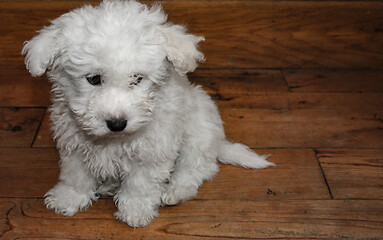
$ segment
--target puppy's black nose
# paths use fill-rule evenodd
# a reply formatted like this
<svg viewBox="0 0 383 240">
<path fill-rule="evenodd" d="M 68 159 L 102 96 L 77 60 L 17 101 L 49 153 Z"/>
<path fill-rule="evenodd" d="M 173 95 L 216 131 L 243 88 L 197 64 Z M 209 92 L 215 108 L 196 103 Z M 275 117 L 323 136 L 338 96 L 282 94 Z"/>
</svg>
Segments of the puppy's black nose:
<svg viewBox="0 0 383 240">
<path fill-rule="evenodd" d="M 124 130 L 127 125 L 127 120 L 125 119 L 108 119 L 110 120 L 106 120 L 107 126 L 111 131 L 115 132 L 119 132 Z"/>
</svg>

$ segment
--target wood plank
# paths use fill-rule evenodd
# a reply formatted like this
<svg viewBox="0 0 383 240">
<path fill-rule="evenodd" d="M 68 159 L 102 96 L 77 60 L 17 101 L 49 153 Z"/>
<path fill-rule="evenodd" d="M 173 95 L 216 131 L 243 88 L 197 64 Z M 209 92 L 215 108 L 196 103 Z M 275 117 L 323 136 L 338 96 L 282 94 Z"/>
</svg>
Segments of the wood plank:
<svg viewBox="0 0 383 240">
<path fill-rule="evenodd" d="M 23 65 L 19 67 L 4 67 L 0 68 L 0 106 L 5 107 L 41 107 L 49 105 L 49 95 L 51 86 L 48 81 L 45 77 L 34 78 L 30 76 L 30 75 Z"/>
<path fill-rule="evenodd" d="M 148 227 L 134 229 L 114 219 L 113 214 L 116 210 L 112 199 L 101 199 L 89 209 L 72 217 L 63 217 L 46 210 L 41 199 L 3 200 L 17 205 L 12 209 L 12 205 L 0 209 L 6 213 L 11 229 L 1 235 L 3 239 L 44 238 L 105 239 L 243 239 L 263 238 L 267 239 L 288 238 L 333 239 L 337 238 L 370 239 L 380 239 L 383 234 L 383 227 L 382 219 L 383 201 L 363 200 L 346 201 L 340 200 L 307 200 L 285 201 L 229 201 L 225 200 L 193 201 L 174 207 L 161 208 L 159 217 L 154 220 Z"/>
<path fill-rule="evenodd" d="M 336 111 L 300 109 L 292 109 L 288 110 L 284 109 L 269 110 L 241 109 L 231 109 L 225 108 L 221 110 L 222 119 L 225 123 L 225 128 L 228 138 L 248 145 L 255 148 L 294 148 L 298 147 L 309 148 L 383 148 L 383 122 L 368 114 L 349 114 Z"/>
<path fill-rule="evenodd" d="M 383 70 L 338 70 L 284 70 L 284 75 L 291 91 L 296 92 L 383 92 Z"/>
<path fill-rule="evenodd" d="M 320 149 L 316 152 L 331 190 L 333 197 L 337 199 L 383 199 L 383 149 Z"/>
<path fill-rule="evenodd" d="M 316 158 L 312 149 L 256 149 L 255 151 L 260 154 L 272 154 L 269 160 L 275 163 L 276 167 L 269 168 L 258 171 L 258 170 L 245 169 L 228 165 L 221 165 L 221 170 L 215 178 L 210 182 L 205 183 L 200 189 L 198 194 L 197 199 L 211 199 L 256 200 L 271 199 L 269 200 L 284 199 L 331 199 Z"/>
<path fill-rule="evenodd" d="M 275 93 L 255 94 L 247 94 L 225 93 L 213 94 L 212 97 L 220 108 L 239 108 L 262 109 L 277 110 L 300 109 L 328 111 L 330 112 L 335 111 L 345 113 L 358 115 L 363 114 L 368 114 L 377 118 L 381 116 L 379 113 L 383 110 L 383 93 L 378 92 L 378 93 L 371 92 L 365 93 L 349 92 L 345 93 L 321 93 L 305 92 L 279 93 L 273 92 Z"/>
<path fill-rule="evenodd" d="M 0 108 L 0 147 L 29 147 L 31 146 L 43 116 L 45 109 L 43 108 Z"/>
<path fill-rule="evenodd" d="M 258 171 L 254 170 L 247 170 L 242 168 L 222 165 L 221 170 L 213 181 L 205 184 L 201 189 L 197 199 L 329 199 L 330 197 L 313 150 L 263 150 L 258 152 L 265 154 L 272 154 L 270 160 L 276 163 L 277 167 Z M 58 155 L 56 150 L 52 148 L 19 149 L 5 148 L 0 148 L 0 190 L 1 188 L 0 197 L 42 197 L 52 187 L 56 184 L 59 172 L 58 167 Z M 305 179 L 310 177 L 311 181 L 305 181 Z"/>
<path fill-rule="evenodd" d="M 200 46 L 208 59 L 202 66 L 207 68 L 216 67 L 267 68 L 288 68 L 295 67 L 316 68 L 320 67 L 327 68 L 381 68 L 383 61 L 383 51 L 381 47 L 383 23 L 383 3 L 379 1 L 351 2 L 347 1 L 284 1 L 280 2 L 266 1 L 172 1 L 162 3 L 169 16 L 170 21 L 181 24 L 186 24 L 192 33 L 206 36 L 206 42 Z M 23 60 L 20 54 L 22 43 L 32 37 L 36 31 L 44 25 L 48 25 L 48 19 L 52 20 L 70 9 L 83 5 L 81 1 L 48 2 L 6 2 L 0 3 L 0 41 L 3 43 L 0 48 L 0 65 L 19 66 L 23 64 Z"/>
<path fill-rule="evenodd" d="M 251 146 L 264 148 L 273 147 L 312 147 L 316 146 L 339 147 L 379 147 L 382 139 L 382 121 L 379 114 L 383 108 L 383 93 L 286 93 L 274 94 L 257 94 L 253 95 L 233 94 L 222 94 L 216 101 L 220 109 L 221 115 L 225 123 L 225 128 L 228 136 L 236 141 L 241 141 Z"/>
<path fill-rule="evenodd" d="M 50 149 L 12 148 L 0 148 L 0 197 L 43 197 L 48 190 L 57 182 L 59 172 L 58 167 L 58 154 L 56 150 L 52 148 Z"/>
<path fill-rule="evenodd" d="M 198 69 L 189 75 L 189 80 L 196 85 L 200 85 L 214 98 L 218 99 L 225 94 L 229 93 L 241 95 L 242 94 L 260 94 L 279 93 L 288 92 L 288 88 L 280 70 L 266 70 L 244 69 L 218 69 L 220 70 L 212 69 Z"/>
</svg>

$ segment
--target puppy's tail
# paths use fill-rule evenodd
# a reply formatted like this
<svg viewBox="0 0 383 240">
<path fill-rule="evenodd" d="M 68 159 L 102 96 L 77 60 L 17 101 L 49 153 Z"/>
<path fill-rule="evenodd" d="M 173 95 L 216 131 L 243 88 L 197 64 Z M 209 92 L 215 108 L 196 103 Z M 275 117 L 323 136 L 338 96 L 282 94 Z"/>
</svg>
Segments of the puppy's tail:
<svg viewBox="0 0 383 240">
<path fill-rule="evenodd" d="M 218 160 L 223 163 L 228 164 L 239 166 L 246 168 L 260 169 L 265 168 L 271 166 L 275 166 L 275 164 L 266 160 L 270 155 L 259 155 L 252 151 L 246 146 L 242 144 L 238 143 L 231 143 L 225 140 L 221 145 L 219 151 Z"/>
</svg>

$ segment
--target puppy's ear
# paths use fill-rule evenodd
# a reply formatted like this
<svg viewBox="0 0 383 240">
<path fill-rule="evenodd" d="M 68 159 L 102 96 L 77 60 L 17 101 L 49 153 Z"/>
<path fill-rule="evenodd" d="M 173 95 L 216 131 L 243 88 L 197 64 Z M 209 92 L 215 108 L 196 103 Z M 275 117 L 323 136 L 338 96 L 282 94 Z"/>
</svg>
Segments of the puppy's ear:
<svg viewBox="0 0 383 240">
<path fill-rule="evenodd" d="M 43 29 L 39 31 L 39 34 L 34 37 L 29 41 L 26 41 L 22 50 L 22 55 L 26 55 L 25 60 L 26 67 L 33 77 L 43 75 L 46 70 L 52 65 L 55 58 L 59 51 L 59 44 L 57 40 L 58 38 L 59 30 L 53 23 L 52 25 Z"/>
<path fill-rule="evenodd" d="M 204 56 L 198 49 L 198 44 L 200 41 L 204 41 L 204 37 L 197 36 L 190 34 L 186 33 L 186 28 L 179 25 L 165 24 L 162 25 L 160 30 L 165 40 L 164 44 L 164 48 L 166 52 L 168 60 L 174 65 L 175 69 L 179 74 L 183 75 L 189 72 L 194 71 L 197 66 L 197 62 L 204 62 Z"/>
</svg>

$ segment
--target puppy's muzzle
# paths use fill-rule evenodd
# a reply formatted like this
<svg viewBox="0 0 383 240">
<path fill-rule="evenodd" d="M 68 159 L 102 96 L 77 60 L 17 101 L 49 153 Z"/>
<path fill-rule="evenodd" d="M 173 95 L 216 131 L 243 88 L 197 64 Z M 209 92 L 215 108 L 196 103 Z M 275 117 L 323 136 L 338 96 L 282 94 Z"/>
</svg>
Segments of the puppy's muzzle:
<svg viewBox="0 0 383 240">
<path fill-rule="evenodd" d="M 125 119 L 108 119 L 110 120 L 106 120 L 107 127 L 112 131 L 115 132 L 119 132 L 124 130 L 127 125 L 127 120 Z"/>
</svg>

